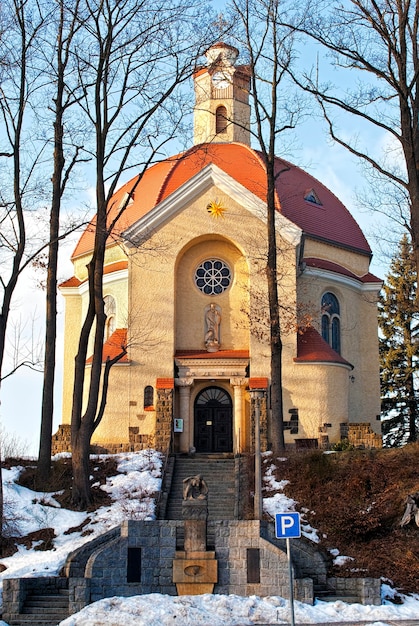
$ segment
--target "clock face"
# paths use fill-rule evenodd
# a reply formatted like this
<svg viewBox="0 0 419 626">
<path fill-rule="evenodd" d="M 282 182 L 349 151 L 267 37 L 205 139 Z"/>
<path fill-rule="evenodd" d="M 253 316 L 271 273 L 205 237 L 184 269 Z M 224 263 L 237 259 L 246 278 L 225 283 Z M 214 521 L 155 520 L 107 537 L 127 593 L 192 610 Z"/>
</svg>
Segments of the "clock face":
<svg viewBox="0 0 419 626">
<path fill-rule="evenodd" d="M 220 89 L 226 89 L 231 83 L 229 76 L 220 71 L 218 71 L 213 74 L 212 79 L 213 84 L 215 88 Z"/>
</svg>

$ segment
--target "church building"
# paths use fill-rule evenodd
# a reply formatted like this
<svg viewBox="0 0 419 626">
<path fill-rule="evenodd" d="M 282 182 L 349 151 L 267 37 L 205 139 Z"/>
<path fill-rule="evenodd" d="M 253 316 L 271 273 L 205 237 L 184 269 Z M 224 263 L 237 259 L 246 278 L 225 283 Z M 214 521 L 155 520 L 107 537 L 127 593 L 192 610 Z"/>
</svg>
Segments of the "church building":
<svg viewBox="0 0 419 626">
<path fill-rule="evenodd" d="M 265 267 L 267 262 L 266 172 L 262 154 L 250 146 L 249 67 L 236 63 L 238 50 L 221 42 L 207 50 L 207 65 L 195 71 L 194 145 L 186 151 L 149 167 L 139 181 L 137 176 L 121 187 L 112 200 L 115 211 L 130 199 L 107 246 L 103 283 L 107 319 L 103 360 L 127 346 L 127 353 L 111 370 L 105 417 L 91 439 L 97 451 L 135 450 L 150 447 L 184 453 L 240 453 L 253 450 L 255 414 L 259 416 L 262 450 L 270 446 L 270 360 L 268 304 Z M 365 236 L 348 210 L 330 190 L 303 170 L 277 156 L 276 165 L 278 284 L 281 311 L 284 422 L 287 447 L 326 447 L 347 438 L 356 445 L 381 446 L 377 303 L 381 281 L 369 272 L 371 250 Z M 87 264 L 93 250 L 94 230 L 88 226 L 81 236 L 72 255 L 74 276 L 59 286 L 65 301 L 65 344 L 62 424 L 53 439 L 53 451 L 68 450 L 75 354 L 88 300 Z"/>
</svg>

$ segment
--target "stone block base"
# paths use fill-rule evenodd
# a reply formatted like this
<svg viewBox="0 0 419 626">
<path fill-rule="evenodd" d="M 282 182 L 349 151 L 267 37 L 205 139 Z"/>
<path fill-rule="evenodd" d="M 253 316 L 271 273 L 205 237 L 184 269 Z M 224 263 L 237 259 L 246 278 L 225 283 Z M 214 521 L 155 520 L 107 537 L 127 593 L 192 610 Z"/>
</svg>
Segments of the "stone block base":
<svg viewBox="0 0 419 626">
<path fill-rule="evenodd" d="M 197 551 L 191 552 L 177 551 L 173 563 L 173 581 L 176 585 L 178 595 L 197 595 L 205 593 L 213 593 L 214 585 L 218 580 L 218 574 L 217 561 L 215 558 L 215 552 L 208 551 Z"/>
</svg>

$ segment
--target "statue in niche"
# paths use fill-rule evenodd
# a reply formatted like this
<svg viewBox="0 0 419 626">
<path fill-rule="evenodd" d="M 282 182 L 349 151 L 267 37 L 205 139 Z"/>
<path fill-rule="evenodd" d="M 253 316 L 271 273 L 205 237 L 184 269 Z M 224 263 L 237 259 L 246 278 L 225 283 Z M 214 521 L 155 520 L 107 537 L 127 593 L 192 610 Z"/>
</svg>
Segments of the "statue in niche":
<svg viewBox="0 0 419 626">
<path fill-rule="evenodd" d="M 186 500 L 206 500 L 208 492 L 208 487 L 202 476 L 203 475 L 197 475 L 188 477 L 183 480 L 183 499 Z"/>
<path fill-rule="evenodd" d="M 205 338 L 204 338 L 207 351 L 210 352 L 217 352 L 220 346 L 220 334 L 221 312 L 220 307 L 214 303 L 211 303 L 207 308 L 205 314 L 205 321 L 206 327 Z"/>
</svg>

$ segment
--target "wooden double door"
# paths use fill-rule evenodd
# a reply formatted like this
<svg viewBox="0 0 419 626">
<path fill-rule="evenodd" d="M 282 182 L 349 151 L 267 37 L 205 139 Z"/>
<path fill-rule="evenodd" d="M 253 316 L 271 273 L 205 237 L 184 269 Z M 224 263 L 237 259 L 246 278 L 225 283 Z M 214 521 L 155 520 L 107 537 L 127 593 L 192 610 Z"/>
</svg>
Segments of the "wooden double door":
<svg viewBox="0 0 419 626">
<path fill-rule="evenodd" d="M 194 409 L 194 445 L 197 452 L 206 453 L 227 453 L 232 452 L 233 446 L 233 420 L 232 403 L 230 395 L 222 388 L 213 386 L 205 389 L 197 396 Z"/>
</svg>

